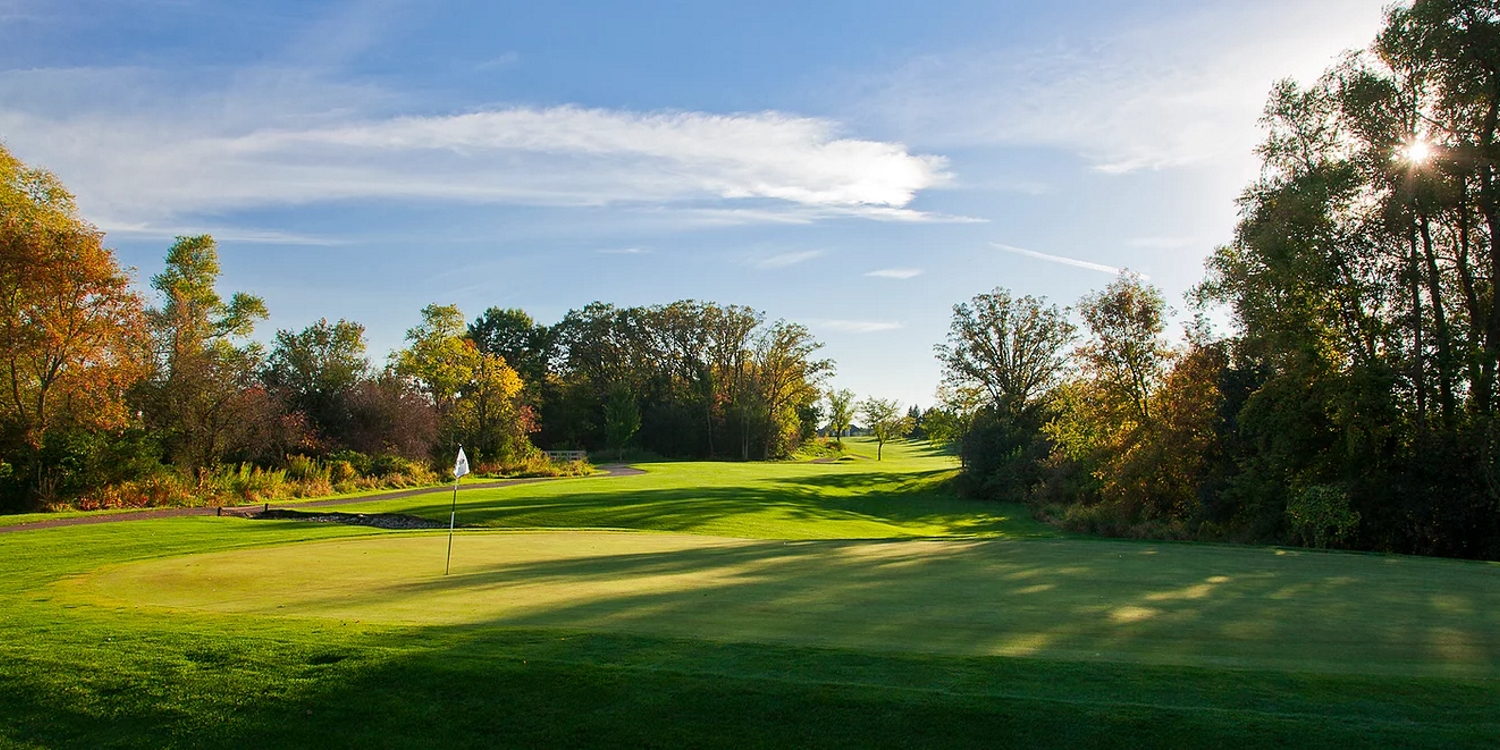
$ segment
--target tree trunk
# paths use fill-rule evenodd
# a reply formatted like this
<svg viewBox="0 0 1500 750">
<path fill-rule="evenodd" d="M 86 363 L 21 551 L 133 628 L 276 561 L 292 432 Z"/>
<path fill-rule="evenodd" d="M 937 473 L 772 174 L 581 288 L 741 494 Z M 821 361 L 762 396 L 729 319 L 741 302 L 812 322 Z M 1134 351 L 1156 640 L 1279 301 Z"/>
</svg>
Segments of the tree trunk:
<svg viewBox="0 0 1500 750">
<path fill-rule="evenodd" d="M 1420 231 L 1427 269 L 1427 279 L 1428 293 L 1434 316 L 1436 344 L 1438 356 L 1437 366 L 1440 404 L 1444 429 L 1451 429 L 1454 423 L 1455 409 L 1453 385 L 1453 361 L 1450 337 L 1443 301 L 1440 272 L 1435 256 L 1428 217 L 1422 215 L 1420 221 Z"/>
</svg>

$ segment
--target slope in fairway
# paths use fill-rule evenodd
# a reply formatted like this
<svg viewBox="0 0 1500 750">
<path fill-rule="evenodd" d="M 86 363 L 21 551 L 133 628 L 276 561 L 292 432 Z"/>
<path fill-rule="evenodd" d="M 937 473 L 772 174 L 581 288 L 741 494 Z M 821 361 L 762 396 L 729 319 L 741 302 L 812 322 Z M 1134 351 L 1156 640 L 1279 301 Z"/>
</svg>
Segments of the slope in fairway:
<svg viewBox="0 0 1500 750">
<path fill-rule="evenodd" d="M 1056 536 L 1055 530 L 1031 519 L 1023 506 L 960 498 L 944 483 L 956 473 L 957 460 L 917 441 L 887 444 L 883 461 L 860 459 L 823 464 L 797 463 L 670 462 L 640 465 L 645 475 L 572 479 L 458 493 L 459 524 L 497 528 L 622 528 L 702 534 L 739 538 L 813 539 L 882 538 L 920 536 Z M 345 506 L 341 511 L 409 513 L 448 522 L 449 497 L 429 495 Z M 866 438 L 847 441 L 853 449 L 875 456 L 875 445 Z"/>
<path fill-rule="evenodd" d="M 1067 540 L 749 541 L 686 535 L 595 532 L 470 533 L 457 537 L 453 575 L 443 577 L 444 535 L 398 534 L 162 559 L 104 569 L 68 587 L 97 602 L 395 623 L 583 629 L 660 636 L 968 655 L 1036 655 L 1055 658 L 1297 670 L 1500 677 L 1500 565 L 1426 559 L 1294 552 L 1285 550 Z"/>
</svg>

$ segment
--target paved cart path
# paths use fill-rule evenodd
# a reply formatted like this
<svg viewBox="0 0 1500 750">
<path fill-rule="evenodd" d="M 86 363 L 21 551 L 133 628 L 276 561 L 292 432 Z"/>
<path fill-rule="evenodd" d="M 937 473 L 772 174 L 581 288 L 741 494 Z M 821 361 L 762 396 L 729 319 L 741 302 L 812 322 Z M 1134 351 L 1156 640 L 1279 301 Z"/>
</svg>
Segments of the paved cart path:
<svg viewBox="0 0 1500 750">
<path fill-rule="evenodd" d="M 296 509 L 325 507 L 365 503 L 404 498 L 428 494 L 452 492 L 452 486 L 439 486 L 401 490 L 362 496 L 286 504 L 260 504 L 240 506 L 148 509 L 139 511 L 63 518 L 0 526 L 0 533 L 82 525 L 192 516 L 243 515 L 269 508 L 287 508 Z M 540 477 L 481 482 L 460 485 L 460 491 L 488 489 L 517 485 L 580 478 L 576 477 Z M 629 466 L 612 464 L 600 466 L 608 478 L 641 475 L 645 471 Z"/>
</svg>

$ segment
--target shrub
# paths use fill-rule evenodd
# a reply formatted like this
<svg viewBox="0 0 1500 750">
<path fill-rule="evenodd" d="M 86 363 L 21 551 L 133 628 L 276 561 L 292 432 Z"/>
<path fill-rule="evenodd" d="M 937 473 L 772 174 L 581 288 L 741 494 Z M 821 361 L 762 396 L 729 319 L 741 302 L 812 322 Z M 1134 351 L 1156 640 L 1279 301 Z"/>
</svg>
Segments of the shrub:
<svg viewBox="0 0 1500 750">
<path fill-rule="evenodd" d="M 1285 513 L 1294 536 L 1305 545 L 1322 548 L 1343 542 L 1354 530 L 1360 520 L 1360 513 L 1350 510 L 1348 494 L 1341 487 L 1333 485 L 1314 485 L 1296 494 L 1288 501 Z"/>
</svg>

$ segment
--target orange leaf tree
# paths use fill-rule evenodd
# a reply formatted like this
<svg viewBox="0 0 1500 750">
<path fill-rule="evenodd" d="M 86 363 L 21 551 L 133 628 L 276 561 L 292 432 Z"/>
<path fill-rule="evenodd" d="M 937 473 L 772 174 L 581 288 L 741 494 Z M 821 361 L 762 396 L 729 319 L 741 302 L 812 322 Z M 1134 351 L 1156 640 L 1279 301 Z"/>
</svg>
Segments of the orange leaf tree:
<svg viewBox="0 0 1500 750">
<path fill-rule="evenodd" d="M 0 416 L 9 448 L 39 449 L 48 433 L 61 428 L 119 430 L 127 421 L 124 391 L 143 375 L 147 336 L 142 302 L 112 252 L 102 245 L 103 233 L 78 217 L 72 197 L 52 173 L 30 168 L 0 146 L 0 390 Z"/>
</svg>

